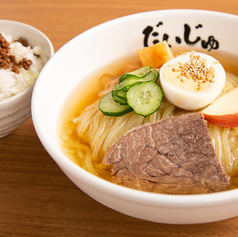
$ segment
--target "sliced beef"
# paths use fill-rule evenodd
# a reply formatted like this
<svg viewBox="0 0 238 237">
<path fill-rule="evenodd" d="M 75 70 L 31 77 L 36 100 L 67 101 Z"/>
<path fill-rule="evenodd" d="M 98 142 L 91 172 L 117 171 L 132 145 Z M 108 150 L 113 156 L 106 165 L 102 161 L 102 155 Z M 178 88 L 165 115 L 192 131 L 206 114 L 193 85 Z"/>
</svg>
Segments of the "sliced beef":
<svg viewBox="0 0 238 237">
<path fill-rule="evenodd" d="M 112 165 L 112 181 L 117 184 L 131 188 L 152 192 L 171 194 L 195 194 L 216 192 L 230 189 L 230 185 L 229 178 L 223 169 L 213 148 L 206 121 L 200 113 L 194 113 L 165 119 L 157 122 L 144 124 L 127 132 L 114 143 L 110 148 L 104 159 L 105 165 Z"/>
</svg>

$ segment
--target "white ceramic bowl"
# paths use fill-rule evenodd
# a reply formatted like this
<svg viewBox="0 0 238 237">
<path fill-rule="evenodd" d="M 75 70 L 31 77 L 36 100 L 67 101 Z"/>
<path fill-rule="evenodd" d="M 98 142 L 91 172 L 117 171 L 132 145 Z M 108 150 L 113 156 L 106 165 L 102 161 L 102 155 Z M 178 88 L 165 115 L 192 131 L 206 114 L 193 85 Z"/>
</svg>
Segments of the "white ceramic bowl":
<svg viewBox="0 0 238 237">
<path fill-rule="evenodd" d="M 169 35 L 168 42 L 172 47 L 185 47 L 193 49 L 192 45 L 202 49 L 201 43 L 204 39 L 203 47 L 208 42 L 206 50 L 223 51 L 238 55 L 238 16 L 214 12 L 195 10 L 163 10 L 142 13 L 124 17 L 104 23 L 81 34 L 70 41 L 57 52 L 46 65 L 39 77 L 34 88 L 32 102 L 32 110 L 33 122 L 37 133 L 44 147 L 63 171 L 80 189 L 99 202 L 117 211 L 134 217 L 155 222 L 165 223 L 180 224 L 203 223 L 217 221 L 233 217 L 238 215 L 238 189 L 229 191 L 202 195 L 168 195 L 143 192 L 119 186 L 92 175 L 76 165 L 62 153 L 59 143 L 59 116 L 63 104 L 74 87 L 80 83 L 93 71 L 117 59 L 134 54 L 137 49 L 144 47 L 146 42 L 150 46 L 155 38 L 160 40 Z M 144 29 L 159 33 L 156 37 L 150 34 L 147 41 L 146 35 L 142 33 Z"/>
<path fill-rule="evenodd" d="M 4 137 L 10 134 L 22 124 L 28 120 L 31 116 L 31 98 L 32 92 L 34 85 L 31 85 L 30 87 L 18 94 L 5 100 L 0 102 L 0 138 Z M 42 57 L 45 64 L 54 53 L 53 45 L 47 36 L 37 29 L 29 25 L 20 22 L 8 20 L 0 20 L 0 31 L 8 35 L 12 35 L 14 40 L 18 39 L 20 37 L 26 38 L 30 46 L 41 46 L 44 50 Z"/>
</svg>

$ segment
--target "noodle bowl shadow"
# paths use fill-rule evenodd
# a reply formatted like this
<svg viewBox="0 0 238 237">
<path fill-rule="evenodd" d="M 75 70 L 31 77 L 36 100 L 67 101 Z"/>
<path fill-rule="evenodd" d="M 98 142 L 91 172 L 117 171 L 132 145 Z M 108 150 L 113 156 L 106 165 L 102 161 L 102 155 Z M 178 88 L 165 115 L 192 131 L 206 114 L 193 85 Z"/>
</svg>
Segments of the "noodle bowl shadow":
<svg viewBox="0 0 238 237">
<path fill-rule="evenodd" d="M 85 78 L 91 73 L 118 59 L 127 57 L 135 53 L 137 49 L 152 45 L 155 39 L 160 40 L 164 37 L 168 38 L 168 42 L 172 47 L 191 48 L 199 48 L 203 50 L 230 53 L 238 55 L 238 32 L 234 29 L 238 28 L 238 16 L 222 13 L 197 10 L 163 10 L 136 14 L 113 20 L 95 27 L 77 36 L 60 49 L 49 61 L 43 69 L 34 87 L 32 99 L 32 118 L 37 133 L 44 147 L 69 179 L 83 191 L 99 202 L 121 213 L 138 218 L 159 223 L 182 224 L 205 223 L 227 219 L 238 215 L 238 190 L 233 190 L 211 194 L 193 195 L 168 195 L 144 192 L 119 186 L 95 176 L 82 169 L 65 156 L 59 144 L 59 122 L 62 108 L 67 97 L 78 84 L 83 86 Z M 157 38 L 151 35 L 157 31 Z"/>
</svg>

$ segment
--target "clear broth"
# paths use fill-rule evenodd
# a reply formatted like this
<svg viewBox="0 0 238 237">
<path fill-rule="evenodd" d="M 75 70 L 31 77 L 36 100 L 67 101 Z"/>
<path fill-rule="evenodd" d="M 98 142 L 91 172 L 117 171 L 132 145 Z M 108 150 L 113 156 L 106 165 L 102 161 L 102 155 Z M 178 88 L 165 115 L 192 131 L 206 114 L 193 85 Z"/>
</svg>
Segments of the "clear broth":
<svg viewBox="0 0 238 237">
<path fill-rule="evenodd" d="M 118 77 L 122 74 L 125 69 L 127 65 L 140 65 L 140 62 L 136 54 L 135 54 L 130 57 L 127 57 L 113 62 L 109 65 L 107 65 L 99 70 L 90 74 L 87 78 L 83 79 L 84 84 L 82 87 L 81 83 L 72 91 L 63 106 L 61 116 L 60 125 L 61 127 L 62 122 L 71 118 L 79 116 L 79 115 L 84 108 L 97 99 L 96 93 L 102 88 L 102 86 L 99 80 L 100 77 L 106 74 L 108 74 L 114 77 Z M 206 53 L 212 56 L 219 61 L 224 67 L 225 71 L 229 72 L 238 76 L 238 55 L 233 55 L 226 53 L 217 52 L 215 51 L 207 53 L 206 51 L 198 50 L 194 49 L 194 51 Z M 175 56 L 176 56 L 183 52 L 187 52 L 186 48 L 178 48 L 172 51 Z"/>
<path fill-rule="evenodd" d="M 102 75 L 108 74 L 116 78 L 120 77 L 123 73 L 127 65 L 140 65 L 140 62 L 136 54 L 135 54 L 130 57 L 124 58 L 111 63 L 110 65 L 107 65 L 99 70 L 91 74 L 81 82 L 75 88 L 70 95 L 66 100 L 64 106 L 62 107 L 61 114 L 59 122 L 60 131 L 65 131 L 68 129 L 67 124 L 68 121 L 79 116 L 83 109 L 98 99 L 99 99 L 97 93 L 102 89 L 102 85 L 99 79 Z M 238 60 L 238 56 L 225 53 L 214 52 L 208 53 L 204 51 L 194 49 L 194 51 L 207 53 L 217 59 L 223 66 L 226 71 L 238 76 L 238 66 L 237 64 Z M 174 55 L 176 56 L 182 52 L 186 52 L 186 49 L 179 48 L 173 51 Z M 237 189 L 238 185 L 238 180 L 237 180 L 235 186 Z M 76 159 L 71 161 L 77 163 Z M 75 131 L 75 138 L 77 135 Z M 238 179 L 237 176 L 235 179 Z"/>
</svg>

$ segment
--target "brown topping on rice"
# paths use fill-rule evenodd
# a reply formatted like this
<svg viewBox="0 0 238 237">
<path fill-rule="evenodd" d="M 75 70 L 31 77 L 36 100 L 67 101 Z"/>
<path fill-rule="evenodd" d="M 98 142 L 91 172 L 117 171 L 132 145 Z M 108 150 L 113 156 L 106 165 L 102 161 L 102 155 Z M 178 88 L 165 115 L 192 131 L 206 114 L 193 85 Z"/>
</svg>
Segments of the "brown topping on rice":
<svg viewBox="0 0 238 237">
<path fill-rule="evenodd" d="M 9 45 L 10 45 L 2 35 L 1 33 L 0 36 L 0 41 L 1 51 L 8 52 L 9 50 Z"/>
<path fill-rule="evenodd" d="M 29 46 L 29 45 L 26 39 L 25 39 L 21 37 L 20 37 L 16 40 L 15 41 L 15 42 L 19 42 L 24 46 L 26 47 Z"/>
<path fill-rule="evenodd" d="M 19 68 L 23 68 L 22 67 L 26 70 L 29 70 L 30 66 L 31 66 L 32 62 L 30 59 L 24 58 L 17 63 L 14 55 L 9 54 L 10 52 L 10 45 L 2 35 L 0 32 L 0 69 L 10 69 L 11 67 L 11 71 L 16 72 L 14 73 L 19 74 Z M 20 38 L 16 41 L 23 44 L 23 46 L 28 46 L 27 41 L 22 38 Z"/>
<path fill-rule="evenodd" d="M 25 70 L 29 70 L 30 66 L 31 64 L 32 66 L 32 61 L 26 58 L 23 58 L 23 59 L 19 61 L 18 65 L 19 67 L 23 67 Z"/>
</svg>

